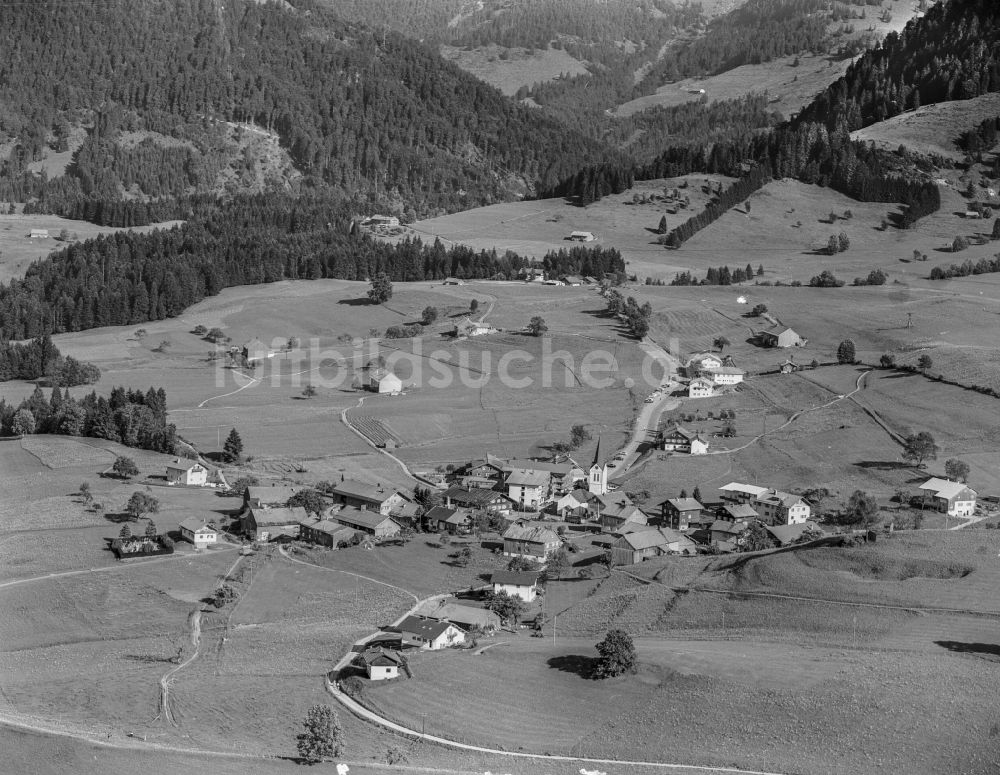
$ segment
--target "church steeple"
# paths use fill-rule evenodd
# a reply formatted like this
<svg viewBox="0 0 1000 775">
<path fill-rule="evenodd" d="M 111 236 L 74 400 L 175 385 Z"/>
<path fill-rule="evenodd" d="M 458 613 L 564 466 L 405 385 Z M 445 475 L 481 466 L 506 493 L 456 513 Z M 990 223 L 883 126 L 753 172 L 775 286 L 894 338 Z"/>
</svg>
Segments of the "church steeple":
<svg viewBox="0 0 1000 775">
<path fill-rule="evenodd" d="M 589 472 L 588 483 L 588 489 L 590 493 L 597 495 L 606 495 L 608 491 L 608 469 L 606 465 L 601 462 L 601 437 L 599 437 L 595 453 L 594 460 Z"/>
</svg>

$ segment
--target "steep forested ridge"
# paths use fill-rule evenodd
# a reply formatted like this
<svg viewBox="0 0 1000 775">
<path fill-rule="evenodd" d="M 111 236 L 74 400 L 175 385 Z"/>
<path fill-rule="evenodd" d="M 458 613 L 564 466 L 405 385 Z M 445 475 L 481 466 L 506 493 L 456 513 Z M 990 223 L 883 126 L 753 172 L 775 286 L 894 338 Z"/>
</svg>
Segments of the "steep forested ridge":
<svg viewBox="0 0 1000 775">
<path fill-rule="evenodd" d="M 512 187 L 551 182 L 604 153 L 602 145 L 510 101 L 418 43 L 394 33 L 376 32 L 339 20 L 311 0 L 297 0 L 295 10 L 240 0 L 104 0 L 98 3 L 17 3 L 0 7 L 0 130 L 20 143 L 3 163 L 0 201 L 26 184 L 24 170 L 68 117 L 83 111 L 121 112 L 88 147 L 90 168 L 59 184 L 59 202 L 66 202 L 68 184 L 87 197 L 107 200 L 129 181 L 111 172 L 115 134 L 125 122 L 168 135 L 181 125 L 212 119 L 250 121 L 277 132 L 298 167 L 316 182 L 350 194 L 384 195 L 393 191 L 421 212 L 442 207 L 451 209 L 509 198 Z M 150 196 L 176 196 L 188 182 L 181 151 L 154 160 L 168 167 Z M 45 198 L 46 187 L 31 192 Z"/>
</svg>

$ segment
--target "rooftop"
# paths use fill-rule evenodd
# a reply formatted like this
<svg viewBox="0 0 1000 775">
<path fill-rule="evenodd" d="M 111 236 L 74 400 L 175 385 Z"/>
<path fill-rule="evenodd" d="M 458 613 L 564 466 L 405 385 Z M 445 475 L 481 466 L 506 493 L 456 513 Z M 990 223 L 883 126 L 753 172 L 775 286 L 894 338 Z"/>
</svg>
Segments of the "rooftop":
<svg viewBox="0 0 1000 775">
<path fill-rule="evenodd" d="M 408 616 L 398 625 L 398 629 L 405 634 L 409 634 L 432 640 L 435 639 L 445 632 L 452 625 L 448 622 L 425 619 L 414 616 Z"/>
<path fill-rule="evenodd" d="M 205 522 L 205 521 L 196 517 L 189 517 L 179 523 L 179 527 L 188 530 L 192 532 L 196 532 L 204 528 L 214 531 L 216 529 Z"/>
<path fill-rule="evenodd" d="M 516 571 L 500 570 L 494 572 L 489 581 L 494 584 L 531 587 L 535 585 L 538 579 L 538 573 L 523 571 Z"/>
<path fill-rule="evenodd" d="M 398 493 L 396 491 L 385 487 L 381 484 L 371 484 L 351 479 L 347 479 L 333 486 L 331 492 L 336 495 L 349 497 L 377 504 L 382 504 Z"/>
<path fill-rule="evenodd" d="M 957 496 L 967 489 L 974 493 L 966 484 L 949 480 L 934 477 L 918 487 L 920 490 L 932 492 L 935 496 L 949 500 Z"/>
<path fill-rule="evenodd" d="M 558 543 L 560 539 L 556 533 L 544 527 L 522 527 L 515 525 L 511 525 L 503 534 L 503 539 L 522 541 L 532 543 L 540 543 L 545 544 Z"/>
<path fill-rule="evenodd" d="M 257 526 L 268 526 L 297 525 L 308 519 L 308 514 L 303 506 L 294 507 L 251 507 L 250 511 Z"/>
<path fill-rule="evenodd" d="M 334 520 L 352 526 L 358 526 L 371 529 L 375 528 L 387 521 L 394 521 L 389 517 L 378 512 L 358 509 L 351 507 L 346 507 L 336 512 L 331 512 L 330 517 Z"/>
<path fill-rule="evenodd" d="M 533 469 L 513 469 L 506 480 L 506 485 L 537 487 L 544 487 L 549 483 L 550 475 L 548 471 L 537 470 Z"/>
<path fill-rule="evenodd" d="M 679 511 L 686 511 L 701 510 L 703 507 L 700 502 L 692 498 L 673 498 L 665 501 Z"/>
</svg>

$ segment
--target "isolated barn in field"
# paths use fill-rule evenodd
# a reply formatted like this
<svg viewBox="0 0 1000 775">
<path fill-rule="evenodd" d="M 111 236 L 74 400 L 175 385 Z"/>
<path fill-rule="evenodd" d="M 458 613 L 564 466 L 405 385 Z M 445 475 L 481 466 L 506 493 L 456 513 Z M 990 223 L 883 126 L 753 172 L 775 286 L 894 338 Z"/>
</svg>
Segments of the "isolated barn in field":
<svg viewBox="0 0 1000 775">
<path fill-rule="evenodd" d="M 569 235 L 568 239 L 572 241 L 587 242 L 595 241 L 596 237 L 595 234 L 589 231 L 574 231 Z"/>
<path fill-rule="evenodd" d="M 781 329 L 767 330 L 758 332 L 758 340 L 762 346 L 783 348 L 804 346 L 808 342 L 791 328 L 786 327 Z"/>
</svg>

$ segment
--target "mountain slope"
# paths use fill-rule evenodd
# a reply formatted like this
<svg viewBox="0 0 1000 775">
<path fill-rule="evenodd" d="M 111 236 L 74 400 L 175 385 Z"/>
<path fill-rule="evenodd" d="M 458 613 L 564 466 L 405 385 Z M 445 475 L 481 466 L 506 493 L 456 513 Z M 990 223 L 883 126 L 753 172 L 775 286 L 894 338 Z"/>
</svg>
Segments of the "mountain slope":
<svg viewBox="0 0 1000 775">
<path fill-rule="evenodd" d="M 396 34 L 376 32 L 339 20 L 310 0 L 297 0 L 294 10 L 242 0 L 109 0 L 100 3 L 18 4 L 0 6 L 0 132 L 18 142 L 0 171 L 0 200 L 47 196 L 48 187 L 25 176 L 25 165 L 40 157 L 45 144 L 57 142 L 63 122 L 75 117 L 92 126 L 89 159 L 93 168 L 60 184 L 59 202 L 75 196 L 115 199 L 124 181 L 111 160 L 122 131 L 146 130 L 173 136 L 211 118 L 253 123 L 275 132 L 311 185 L 330 186 L 347 194 L 405 200 L 419 212 L 470 206 L 529 192 L 604 154 L 603 146 L 531 111 L 507 102 L 499 93 L 447 63 L 424 46 Z M 183 153 L 161 155 L 155 163 L 175 171 L 186 163 Z M 180 196 L 187 184 L 179 183 L 160 195 Z"/>
</svg>

